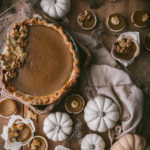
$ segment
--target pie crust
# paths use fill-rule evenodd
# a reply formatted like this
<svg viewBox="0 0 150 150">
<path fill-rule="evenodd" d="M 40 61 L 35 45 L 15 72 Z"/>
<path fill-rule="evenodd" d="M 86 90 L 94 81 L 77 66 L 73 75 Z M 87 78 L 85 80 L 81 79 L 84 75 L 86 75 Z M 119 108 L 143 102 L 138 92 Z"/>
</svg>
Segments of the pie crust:
<svg viewBox="0 0 150 150">
<path fill-rule="evenodd" d="M 65 42 L 69 47 L 69 49 L 68 49 L 72 55 L 73 59 L 73 65 L 72 71 L 70 77 L 62 87 L 62 88 L 50 94 L 39 96 L 33 96 L 22 92 L 15 88 L 9 81 L 5 81 L 5 80 L 4 76 L 6 71 L 3 68 L 2 71 L 1 80 L 4 86 L 4 90 L 10 94 L 10 95 L 15 97 L 28 103 L 28 104 L 37 105 L 42 105 L 51 104 L 58 101 L 59 100 L 69 91 L 76 82 L 79 75 L 79 62 L 77 54 L 72 43 L 69 39 L 68 35 L 64 32 L 61 26 L 58 26 L 52 23 L 49 23 L 45 20 L 40 20 L 36 18 L 32 19 L 27 19 L 25 20 L 21 23 L 17 23 L 17 27 L 18 26 L 23 24 L 32 26 L 33 25 L 43 25 L 50 28 L 54 30 L 60 34 L 63 38 Z M 13 30 L 9 31 L 12 32 L 12 31 Z M 14 26 L 16 26 L 15 24 Z"/>
</svg>

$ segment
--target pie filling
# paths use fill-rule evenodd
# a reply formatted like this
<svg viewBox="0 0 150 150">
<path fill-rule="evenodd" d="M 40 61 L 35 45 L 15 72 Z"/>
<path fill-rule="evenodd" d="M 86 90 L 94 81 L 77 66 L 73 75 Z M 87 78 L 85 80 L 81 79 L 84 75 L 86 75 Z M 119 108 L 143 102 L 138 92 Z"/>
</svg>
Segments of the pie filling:
<svg viewBox="0 0 150 150">
<path fill-rule="evenodd" d="M 17 89 L 22 92 L 33 96 L 41 96 L 50 94 L 62 88 L 69 79 L 71 75 L 73 68 L 73 56 L 70 52 L 69 49 L 69 45 L 66 43 L 64 38 L 56 31 L 49 27 L 47 27 L 43 25 L 33 25 L 29 27 L 28 44 L 25 48 L 25 50 L 28 54 L 28 56 L 23 67 L 19 69 L 18 70 L 18 77 L 11 80 L 11 84 Z"/>
<path fill-rule="evenodd" d="M 126 22 L 124 17 L 122 15 L 118 14 L 112 14 L 111 16 L 110 14 L 108 21 L 108 25 L 111 29 L 116 30 L 120 30 L 126 26 Z M 118 23 L 116 24 L 112 23 L 112 19 L 113 17 L 118 19 Z"/>
</svg>

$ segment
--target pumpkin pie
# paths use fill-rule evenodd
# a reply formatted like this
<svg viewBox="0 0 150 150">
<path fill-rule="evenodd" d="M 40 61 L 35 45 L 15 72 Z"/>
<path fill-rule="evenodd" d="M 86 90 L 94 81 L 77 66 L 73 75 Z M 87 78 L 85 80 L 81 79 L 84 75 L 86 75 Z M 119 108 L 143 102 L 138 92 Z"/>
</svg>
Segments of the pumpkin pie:
<svg viewBox="0 0 150 150">
<path fill-rule="evenodd" d="M 15 123 L 11 126 L 13 127 L 10 127 L 8 131 L 8 135 L 9 141 L 13 143 L 14 142 L 20 142 L 24 143 L 25 142 L 30 138 L 31 138 L 32 134 L 31 132 L 31 128 L 29 127 L 30 126 L 23 123 L 19 122 L 20 123 Z"/>
<path fill-rule="evenodd" d="M 16 113 L 17 109 L 17 105 L 13 100 L 9 99 L 5 99 L 1 101 L 0 104 L 0 115 L 2 115 L 4 117 L 9 117 L 14 114 Z"/>
<path fill-rule="evenodd" d="M 123 15 L 122 17 L 122 15 L 118 13 L 113 13 L 115 14 L 111 14 L 110 17 L 109 15 L 106 21 L 106 24 L 109 29 L 110 30 L 114 32 L 119 32 L 125 29 L 126 25 L 126 21 L 124 17 Z"/>
<path fill-rule="evenodd" d="M 75 84 L 78 77 L 79 76 L 78 57 L 77 53 L 74 47 L 67 34 L 63 31 L 62 27 L 58 26 L 54 24 L 51 24 L 44 20 L 34 19 L 27 19 L 20 23 L 15 24 L 13 28 L 9 33 L 7 38 L 6 51 L 5 55 L 0 54 L 0 59 L 2 62 L 3 69 L 2 70 L 2 77 L 1 79 L 5 89 L 9 94 L 18 98 L 30 104 L 36 105 L 40 105 L 51 104 L 57 101 L 65 95 L 72 87 Z"/>
<path fill-rule="evenodd" d="M 80 113 L 84 108 L 85 104 L 84 100 L 81 96 L 77 94 L 72 94 L 74 95 L 70 95 L 66 100 L 65 103 L 65 107 L 67 111 L 67 112 L 71 113 L 76 114 Z"/>
<path fill-rule="evenodd" d="M 121 38 L 122 39 L 116 41 L 113 46 L 113 55 L 117 58 L 125 60 L 130 60 L 135 57 L 135 53 L 137 55 L 139 55 L 140 51 L 139 45 L 133 38 L 129 37 L 125 37 Z"/>
<path fill-rule="evenodd" d="M 93 29 L 96 25 L 97 23 L 97 18 L 95 14 L 96 13 L 91 12 L 87 10 L 86 10 L 82 12 L 78 15 L 77 20 L 79 27 L 80 25 L 82 29 L 89 30 Z"/>
<path fill-rule="evenodd" d="M 48 145 L 46 139 L 44 137 L 40 136 L 35 136 L 29 144 L 29 150 L 47 150 L 48 149 Z"/>
<path fill-rule="evenodd" d="M 131 17 L 131 20 L 135 27 L 142 28 L 148 26 L 150 22 L 150 17 L 149 12 L 146 11 L 146 10 L 138 9 L 140 10 L 136 10 L 135 13 L 134 11 Z"/>
</svg>

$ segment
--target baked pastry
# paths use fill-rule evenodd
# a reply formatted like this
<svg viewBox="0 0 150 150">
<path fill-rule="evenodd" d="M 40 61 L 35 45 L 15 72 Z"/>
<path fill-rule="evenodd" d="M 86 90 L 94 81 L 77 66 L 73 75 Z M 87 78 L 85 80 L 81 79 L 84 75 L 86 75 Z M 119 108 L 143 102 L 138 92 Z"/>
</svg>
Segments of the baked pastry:
<svg viewBox="0 0 150 150">
<path fill-rule="evenodd" d="M 111 14 L 110 17 L 109 15 L 106 21 L 106 24 L 109 29 L 110 30 L 114 32 L 119 32 L 125 29 L 126 25 L 126 21 L 124 17 L 125 16 L 120 15 L 122 14 L 116 13 L 115 14 Z"/>
<path fill-rule="evenodd" d="M 84 100 L 81 96 L 77 94 L 72 94 L 74 95 L 71 95 L 67 98 L 65 102 L 65 106 L 66 110 L 70 113 L 77 114 L 81 112 L 84 108 L 85 104 Z"/>
<path fill-rule="evenodd" d="M 0 115 L 7 118 L 8 117 L 9 117 L 17 112 L 17 105 L 15 101 L 10 99 L 5 99 L 1 101 L 0 104 Z"/>
<path fill-rule="evenodd" d="M 142 28 L 148 26 L 150 22 L 150 17 L 149 12 L 146 11 L 146 10 L 138 9 L 140 10 L 136 10 L 135 13 L 134 11 L 131 17 L 131 20 L 135 27 Z"/>
<path fill-rule="evenodd" d="M 48 149 L 48 145 L 46 139 L 44 137 L 40 136 L 35 136 L 29 144 L 29 150 L 47 150 Z"/>
<path fill-rule="evenodd" d="M 135 56 L 136 54 L 136 56 L 139 55 L 140 51 L 139 45 L 135 40 L 130 37 L 124 37 L 114 43 L 112 52 L 114 57 L 117 58 L 125 60 L 130 60 L 134 58 Z"/>
<path fill-rule="evenodd" d="M 144 41 L 144 45 L 145 49 L 150 50 L 150 32 L 145 36 Z"/>
<path fill-rule="evenodd" d="M 26 124 L 21 122 L 17 122 L 15 123 L 9 128 L 8 133 L 8 137 L 9 141 L 13 143 L 16 142 L 20 142 L 24 143 L 25 142 L 29 139 L 30 139 L 32 135 L 31 131 L 31 127 L 30 129 L 29 125 Z"/>
<path fill-rule="evenodd" d="M 95 14 L 94 13 L 87 10 L 86 10 L 82 12 L 78 15 L 77 20 L 79 27 L 80 25 L 82 29 L 89 30 L 93 29 L 96 25 L 97 23 L 97 18 Z"/>
<path fill-rule="evenodd" d="M 13 28 L 9 33 L 7 39 L 7 44 L 6 51 L 4 55 L 0 54 L 0 59 L 3 65 L 2 74 L 1 80 L 4 85 L 5 90 L 11 95 L 16 97 L 30 104 L 36 105 L 40 105 L 51 104 L 57 101 L 69 91 L 76 82 L 79 75 L 78 59 L 76 50 L 75 50 L 73 45 L 66 33 L 63 31 L 62 27 L 58 26 L 49 23 L 44 20 L 34 19 L 28 19 L 20 23 L 15 24 Z"/>
</svg>

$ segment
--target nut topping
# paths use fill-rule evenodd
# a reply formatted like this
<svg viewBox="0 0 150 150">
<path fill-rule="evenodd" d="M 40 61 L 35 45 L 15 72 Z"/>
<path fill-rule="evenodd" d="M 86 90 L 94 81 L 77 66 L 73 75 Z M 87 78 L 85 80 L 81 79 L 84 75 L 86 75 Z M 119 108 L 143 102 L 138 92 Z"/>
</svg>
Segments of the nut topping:
<svg viewBox="0 0 150 150">
<path fill-rule="evenodd" d="M 132 41 L 133 40 L 124 38 L 115 43 L 115 47 L 114 48 L 116 52 L 122 54 L 126 54 L 130 53 L 131 49 Z"/>
<path fill-rule="evenodd" d="M 39 150 L 37 149 L 41 146 L 41 142 L 40 139 L 36 138 L 35 139 L 34 138 L 32 142 L 31 142 L 29 150 Z"/>
<path fill-rule="evenodd" d="M 23 48 L 27 46 L 28 42 L 28 40 L 26 39 L 28 35 L 28 26 L 22 23 L 21 24 L 19 23 L 14 26 L 13 30 L 10 31 L 7 38 L 6 50 L 5 54 L 0 54 L 0 60 L 2 63 L 3 70 L 5 70 L 6 71 L 4 77 L 4 79 L 6 82 L 11 80 L 11 79 L 16 77 L 17 73 L 16 74 L 16 69 L 22 67 L 24 62 L 27 57 L 27 53 L 25 52 L 24 52 Z"/>
<path fill-rule="evenodd" d="M 120 24 L 120 20 L 118 16 L 112 16 L 111 19 L 111 23 L 114 25 L 119 25 Z"/>
<path fill-rule="evenodd" d="M 147 22 L 149 18 L 149 17 L 148 13 L 145 13 L 142 18 L 143 23 Z"/>
</svg>

